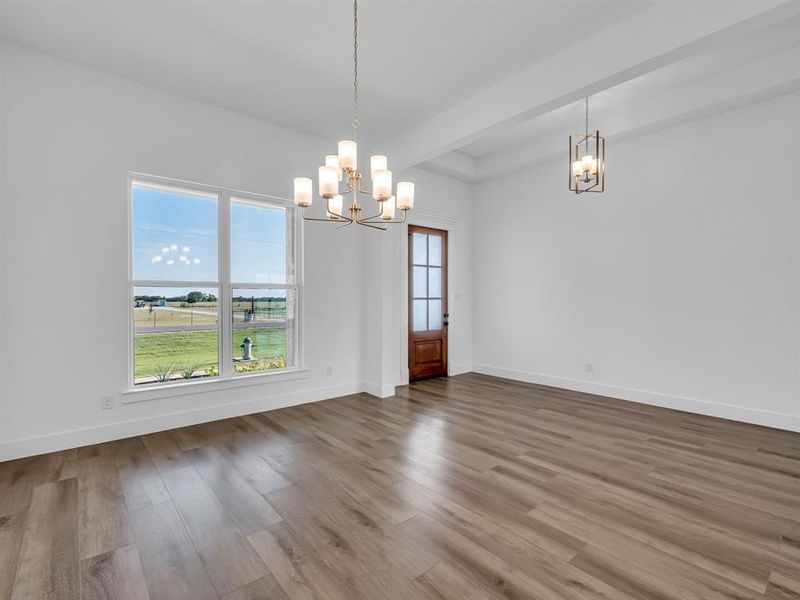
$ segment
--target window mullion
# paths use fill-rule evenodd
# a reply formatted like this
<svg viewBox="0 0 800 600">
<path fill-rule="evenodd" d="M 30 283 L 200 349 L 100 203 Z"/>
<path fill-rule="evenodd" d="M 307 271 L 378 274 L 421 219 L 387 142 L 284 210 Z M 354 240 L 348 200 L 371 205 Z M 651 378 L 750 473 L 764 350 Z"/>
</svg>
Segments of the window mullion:
<svg viewBox="0 0 800 600">
<path fill-rule="evenodd" d="M 220 195 L 218 240 L 219 238 L 219 268 L 220 290 L 220 333 L 219 338 L 220 376 L 224 378 L 232 377 L 233 373 L 232 360 L 232 289 L 230 283 L 230 258 L 231 254 L 230 243 L 230 204 L 231 200 L 230 193 L 223 191 Z"/>
</svg>

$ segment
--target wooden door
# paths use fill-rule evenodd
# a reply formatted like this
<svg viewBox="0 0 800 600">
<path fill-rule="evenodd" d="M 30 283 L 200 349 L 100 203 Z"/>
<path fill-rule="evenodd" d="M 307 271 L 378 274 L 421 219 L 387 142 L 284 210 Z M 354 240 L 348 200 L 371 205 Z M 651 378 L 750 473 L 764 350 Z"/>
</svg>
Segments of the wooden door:
<svg viewBox="0 0 800 600">
<path fill-rule="evenodd" d="M 447 231 L 415 226 L 408 226 L 409 282 L 409 381 L 430 377 L 447 375 L 447 333 L 448 319 L 447 296 Z"/>
</svg>

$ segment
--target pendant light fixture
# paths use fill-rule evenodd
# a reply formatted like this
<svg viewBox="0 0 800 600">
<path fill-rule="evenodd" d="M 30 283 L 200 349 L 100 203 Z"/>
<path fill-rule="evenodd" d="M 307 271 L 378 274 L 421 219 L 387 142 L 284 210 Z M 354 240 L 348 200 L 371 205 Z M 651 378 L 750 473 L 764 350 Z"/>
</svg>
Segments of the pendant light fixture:
<svg viewBox="0 0 800 600">
<path fill-rule="evenodd" d="M 338 141 L 338 154 L 325 156 L 325 165 L 319 167 L 318 192 L 325 202 L 325 217 L 309 217 L 304 212 L 313 202 L 313 184 L 310 178 L 300 177 L 294 178 L 294 202 L 301 209 L 304 220 L 336 223 L 344 226 L 354 223 L 386 231 L 389 224 L 405 223 L 407 212 L 414 207 L 414 184 L 410 182 L 397 182 L 396 195 L 392 195 L 392 173 L 388 168 L 387 156 L 373 155 L 370 160 L 371 191 L 361 188 L 362 175 L 358 169 L 357 159 L 358 99 L 358 9 L 357 0 L 353 1 L 353 116 L 352 120 L 353 140 Z M 362 217 L 363 208 L 359 199 L 360 194 L 372 195 L 378 204 L 378 214 Z M 340 190 L 339 183 L 345 179 L 346 189 Z M 345 207 L 345 197 L 352 195 L 349 205 Z M 400 219 L 394 218 L 398 209 L 402 215 Z"/>
<path fill-rule="evenodd" d="M 585 98 L 585 129 L 584 134 L 574 134 L 569 137 L 569 189 L 577 194 L 588 192 L 600 193 L 604 191 L 605 181 L 604 170 L 605 158 L 605 139 L 601 137 L 598 129 L 590 136 L 589 129 L 589 97 Z"/>
</svg>

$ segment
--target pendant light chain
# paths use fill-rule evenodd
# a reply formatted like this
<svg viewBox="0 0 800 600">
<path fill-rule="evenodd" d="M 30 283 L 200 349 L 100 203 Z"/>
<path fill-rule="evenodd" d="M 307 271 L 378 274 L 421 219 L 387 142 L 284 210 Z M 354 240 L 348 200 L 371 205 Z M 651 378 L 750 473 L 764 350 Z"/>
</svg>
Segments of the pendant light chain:
<svg viewBox="0 0 800 600">
<path fill-rule="evenodd" d="M 588 95 L 585 99 L 585 134 L 588 138 L 589 130 L 589 99 Z"/>
<path fill-rule="evenodd" d="M 353 129 L 353 140 L 357 142 L 357 129 L 359 124 L 358 113 L 358 7 L 357 0 L 354 0 L 353 17 L 354 37 L 353 52 L 354 67 L 353 72 L 354 77 L 353 88 L 353 117 L 352 121 Z"/>
</svg>

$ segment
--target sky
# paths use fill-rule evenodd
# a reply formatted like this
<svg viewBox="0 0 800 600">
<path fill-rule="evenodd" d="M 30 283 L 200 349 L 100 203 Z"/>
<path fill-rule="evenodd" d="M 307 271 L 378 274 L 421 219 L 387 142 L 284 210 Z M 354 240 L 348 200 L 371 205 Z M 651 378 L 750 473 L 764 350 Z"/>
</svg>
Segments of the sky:
<svg viewBox="0 0 800 600">
<path fill-rule="evenodd" d="M 217 197 L 134 185 L 131 192 L 132 210 L 133 280 L 171 280 L 188 282 L 178 290 L 153 287 L 137 287 L 136 294 L 175 296 L 200 288 L 191 286 L 191 281 L 218 281 L 218 204 Z M 231 281 L 237 283 L 285 283 L 286 255 L 285 211 L 278 207 L 261 206 L 234 199 L 231 204 Z"/>
</svg>

